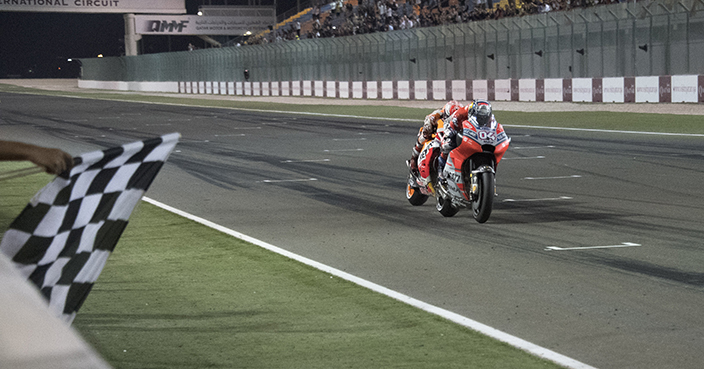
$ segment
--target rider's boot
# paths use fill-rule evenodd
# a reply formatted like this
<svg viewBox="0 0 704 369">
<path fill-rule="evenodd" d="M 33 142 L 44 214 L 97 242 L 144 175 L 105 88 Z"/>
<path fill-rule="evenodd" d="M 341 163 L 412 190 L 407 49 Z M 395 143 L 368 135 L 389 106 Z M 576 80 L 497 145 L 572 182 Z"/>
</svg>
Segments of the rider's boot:
<svg viewBox="0 0 704 369">
<path fill-rule="evenodd" d="M 412 150 L 412 155 L 411 159 L 407 161 L 409 164 L 411 169 L 414 173 L 418 173 L 418 165 L 417 160 L 420 154 L 422 147 L 419 142 L 418 143 L 417 141 Z"/>
<path fill-rule="evenodd" d="M 438 157 L 438 178 L 439 182 L 443 183 L 447 181 L 444 175 L 444 168 L 446 163 L 446 159 L 445 154 L 441 153 Z"/>
<path fill-rule="evenodd" d="M 417 158 L 418 157 L 414 156 L 410 158 L 412 159 L 407 160 L 407 162 L 410 168 L 414 173 L 418 173 L 418 169 Z"/>
</svg>

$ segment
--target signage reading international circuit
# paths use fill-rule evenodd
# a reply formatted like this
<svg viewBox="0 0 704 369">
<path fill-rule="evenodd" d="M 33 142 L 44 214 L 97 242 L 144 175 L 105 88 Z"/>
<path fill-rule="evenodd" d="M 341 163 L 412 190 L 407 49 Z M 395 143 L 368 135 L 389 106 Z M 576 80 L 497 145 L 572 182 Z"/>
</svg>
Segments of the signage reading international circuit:
<svg viewBox="0 0 704 369">
<path fill-rule="evenodd" d="M 182 14 L 186 12 L 185 5 L 185 0 L 151 0 L 147 1 L 141 0 L 0 0 L 0 11 L 39 12 L 60 12 L 83 13 L 149 13 L 172 14 Z"/>
</svg>

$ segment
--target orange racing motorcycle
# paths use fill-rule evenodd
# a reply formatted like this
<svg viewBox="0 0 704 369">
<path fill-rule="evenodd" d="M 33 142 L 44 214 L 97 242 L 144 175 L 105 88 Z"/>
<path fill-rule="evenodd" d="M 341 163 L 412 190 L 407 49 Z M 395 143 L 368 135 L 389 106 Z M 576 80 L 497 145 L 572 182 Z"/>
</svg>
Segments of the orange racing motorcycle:
<svg viewBox="0 0 704 369">
<path fill-rule="evenodd" d="M 410 161 L 406 162 L 409 168 L 406 194 L 408 201 L 415 206 L 423 205 L 431 195 L 435 197 L 437 210 L 445 217 L 454 216 L 462 208 L 472 209 L 473 218 L 480 223 L 486 222 L 491 214 L 494 198 L 496 194 L 495 185 L 496 168 L 508 148 L 510 141 L 502 126 L 492 118 L 486 125 L 479 124 L 473 115 L 467 120 L 462 123 L 462 130 L 455 135 L 456 147 L 449 152 L 446 163 L 442 169 L 442 176 L 439 175 L 440 155 L 444 131 L 440 121 L 434 138 L 426 142 L 417 159 L 418 170 L 413 170 Z"/>
</svg>

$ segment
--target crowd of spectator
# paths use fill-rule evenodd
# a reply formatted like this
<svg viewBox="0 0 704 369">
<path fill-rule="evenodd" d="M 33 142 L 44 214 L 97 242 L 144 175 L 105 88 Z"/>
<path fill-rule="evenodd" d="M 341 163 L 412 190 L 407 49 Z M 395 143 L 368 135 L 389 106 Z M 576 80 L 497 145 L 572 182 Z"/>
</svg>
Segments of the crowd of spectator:
<svg viewBox="0 0 704 369">
<path fill-rule="evenodd" d="M 312 12 L 312 27 L 303 33 L 300 22 L 294 22 L 288 26 L 262 36 L 251 38 L 247 44 L 257 44 L 307 38 L 317 38 L 338 37 L 423 27 L 427 27 L 509 17 L 513 17 L 586 7 L 620 2 L 624 0 L 511 0 L 505 5 L 493 6 L 485 0 L 459 0 L 451 5 L 449 0 L 407 0 L 400 2 L 396 0 L 360 0 L 355 8 L 350 1 L 344 4 L 342 0 L 333 0 L 329 14 L 325 17 L 321 17 L 321 4 L 314 5 Z"/>
</svg>

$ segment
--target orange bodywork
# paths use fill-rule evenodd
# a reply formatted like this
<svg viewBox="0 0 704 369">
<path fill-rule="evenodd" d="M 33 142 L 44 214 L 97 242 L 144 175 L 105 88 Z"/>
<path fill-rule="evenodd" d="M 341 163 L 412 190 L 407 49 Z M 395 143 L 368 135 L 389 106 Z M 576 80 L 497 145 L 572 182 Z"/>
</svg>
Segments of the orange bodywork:
<svg viewBox="0 0 704 369">
<path fill-rule="evenodd" d="M 437 128 L 436 133 L 434 133 L 431 139 L 425 141 L 421 153 L 418 158 L 418 168 L 420 176 L 425 180 L 427 180 L 430 178 L 432 167 L 432 159 L 437 156 L 433 154 L 433 148 L 427 148 L 431 144 L 438 134 L 443 132 L 443 123 L 442 119 L 437 119 Z M 422 138 L 422 126 L 419 134 Z"/>
</svg>

